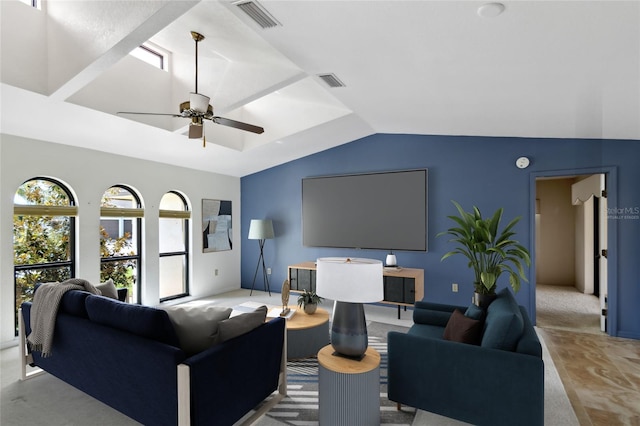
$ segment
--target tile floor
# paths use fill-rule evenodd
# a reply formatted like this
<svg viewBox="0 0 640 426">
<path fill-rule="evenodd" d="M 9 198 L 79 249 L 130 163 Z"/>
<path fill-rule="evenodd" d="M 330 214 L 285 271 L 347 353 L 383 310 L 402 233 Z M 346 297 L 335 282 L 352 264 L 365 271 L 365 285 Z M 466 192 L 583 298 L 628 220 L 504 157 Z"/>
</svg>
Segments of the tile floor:
<svg viewBox="0 0 640 426">
<path fill-rule="evenodd" d="M 571 303 L 563 304 L 562 315 L 555 315 L 553 306 L 545 306 L 554 298 L 559 304 L 568 297 L 575 302 L 577 298 L 584 296 L 571 287 L 559 292 L 557 288 L 550 289 L 553 296 L 547 299 L 544 290 L 539 287 L 537 294 L 537 326 L 541 332 L 564 385 L 577 417 L 581 425 L 625 425 L 640 426 L 640 341 L 613 337 L 599 331 L 597 310 L 593 312 L 594 318 L 587 320 L 594 326 L 585 328 L 583 324 L 577 326 L 571 322 L 577 317 L 585 315 L 579 303 L 573 303 L 577 312 L 573 316 L 567 310 Z M 593 303 L 593 299 L 586 302 Z"/>
</svg>

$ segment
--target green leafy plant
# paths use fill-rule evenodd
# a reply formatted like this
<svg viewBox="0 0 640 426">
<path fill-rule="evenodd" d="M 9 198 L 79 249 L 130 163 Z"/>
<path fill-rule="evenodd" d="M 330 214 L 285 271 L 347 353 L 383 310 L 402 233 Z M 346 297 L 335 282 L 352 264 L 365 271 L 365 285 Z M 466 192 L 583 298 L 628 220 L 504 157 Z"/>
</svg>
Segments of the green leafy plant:
<svg viewBox="0 0 640 426">
<path fill-rule="evenodd" d="M 304 308 L 308 304 L 321 304 L 324 299 L 316 294 L 315 292 L 309 292 L 305 289 L 302 294 L 299 295 L 297 302 L 298 306 Z"/>
<path fill-rule="evenodd" d="M 497 280 L 505 271 L 509 276 L 509 282 L 514 292 L 518 292 L 521 285 L 521 280 L 528 282 L 525 273 L 523 264 L 528 267 L 530 263 L 530 256 L 528 250 L 513 238 L 515 232 L 511 230 L 521 218 L 519 216 L 510 221 L 502 230 L 499 229 L 504 209 L 500 208 L 489 218 L 485 219 L 478 208 L 473 206 L 473 212 L 466 212 L 457 201 L 452 201 L 458 210 L 459 216 L 446 216 L 458 224 L 446 231 L 440 233 L 436 236 L 449 235 L 454 237 L 448 241 L 457 244 L 457 248 L 443 255 L 441 261 L 457 254 L 465 256 L 469 261 L 468 266 L 474 270 L 475 277 L 474 286 L 475 291 L 480 294 L 495 294 Z"/>
</svg>

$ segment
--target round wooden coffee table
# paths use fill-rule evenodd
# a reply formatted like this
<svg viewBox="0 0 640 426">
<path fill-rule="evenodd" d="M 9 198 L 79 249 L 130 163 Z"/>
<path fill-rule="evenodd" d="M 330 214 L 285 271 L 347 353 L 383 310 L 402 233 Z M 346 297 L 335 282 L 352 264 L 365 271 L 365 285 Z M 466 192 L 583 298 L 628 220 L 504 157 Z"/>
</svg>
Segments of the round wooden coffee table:
<svg viewBox="0 0 640 426">
<path fill-rule="evenodd" d="M 286 321 L 287 337 L 287 358 L 292 359 L 312 357 L 316 355 L 320 349 L 329 343 L 329 313 L 325 309 L 317 308 L 316 312 L 311 315 L 305 314 L 302 309 L 297 309 L 294 316 Z"/>
</svg>

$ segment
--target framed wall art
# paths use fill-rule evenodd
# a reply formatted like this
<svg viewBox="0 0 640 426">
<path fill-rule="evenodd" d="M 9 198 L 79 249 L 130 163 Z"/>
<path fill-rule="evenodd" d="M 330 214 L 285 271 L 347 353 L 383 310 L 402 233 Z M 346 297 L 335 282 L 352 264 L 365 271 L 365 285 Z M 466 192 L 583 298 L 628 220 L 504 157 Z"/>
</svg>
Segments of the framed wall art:
<svg viewBox="0 0 640 426">
<path fill-rule="evenodd" d="M 202 226 L 203 252 L 212 252 L 232 250 L 232 202 L 223 200 L 202 199 Z"/>
</svg>

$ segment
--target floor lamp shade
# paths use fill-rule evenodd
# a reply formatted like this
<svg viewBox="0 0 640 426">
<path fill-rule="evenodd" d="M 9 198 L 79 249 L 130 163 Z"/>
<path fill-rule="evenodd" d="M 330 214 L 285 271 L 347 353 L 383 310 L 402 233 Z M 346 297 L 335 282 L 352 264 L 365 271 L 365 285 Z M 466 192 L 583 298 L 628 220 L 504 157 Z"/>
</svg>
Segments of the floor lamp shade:
<svg viewBox="0 0 640 426">
<path fill-rule="evenodd" d="M 316 292 L 319 296 L 337 301 L 334 310 L 331 334 L 331 344 L 338 355 L 359 359 L 363 357 L 368 345 L 368 337 L 364 312 L 363 303 L 377 302 L 383 300 L 383 270 L 381 261 L 372 259 L 350 258 L 317 258 Z"/>
<path fill-rule="evenodd" d="M 255 239 L 259 240 L 264 239 L 274 239 L 274 233 L 272 220 L 260 219 L 253 219 L 250 223 L 248 239 Z"/>
</svg>

